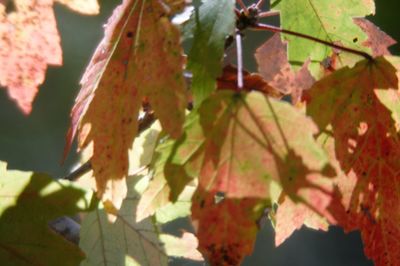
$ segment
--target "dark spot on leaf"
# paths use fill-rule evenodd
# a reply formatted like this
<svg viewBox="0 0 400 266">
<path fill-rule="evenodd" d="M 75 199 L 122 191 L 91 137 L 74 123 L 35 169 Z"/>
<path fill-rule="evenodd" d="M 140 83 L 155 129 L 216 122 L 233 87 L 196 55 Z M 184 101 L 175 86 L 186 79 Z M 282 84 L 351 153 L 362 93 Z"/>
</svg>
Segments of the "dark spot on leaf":
<svg viewBox="0 0 400 266">
<path fill-rule="evenodd" d="M 126 35 L 128 38 L 132 38 L 133 36 L 133 32 L 129 31 L 129 33 L 128 31 Z"/>
<path fill-rule="evenodd" d="M 356 36 L 353 40 L 353 43 L 357 43 L 358 42 L 358 38 Z"/>
<path fill-rule="evenodd" d="M 362 176 L 365 177 L 367 176 L 367 174 L 364 170 L 364 172 L 362 172 Z"/>
</svg>

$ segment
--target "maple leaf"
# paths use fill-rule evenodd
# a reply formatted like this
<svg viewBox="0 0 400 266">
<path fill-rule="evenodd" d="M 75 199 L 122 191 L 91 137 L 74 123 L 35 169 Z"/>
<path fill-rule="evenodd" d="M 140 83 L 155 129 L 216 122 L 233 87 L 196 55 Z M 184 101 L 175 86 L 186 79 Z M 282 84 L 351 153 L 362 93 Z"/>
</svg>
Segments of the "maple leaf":
<svg viewBox="0 0 400 266">
<path fill-rule="evenodd" d="M 354 22 L 368 35 L 368 39 L 361 44 L 367 47 L 370 47 L 374 56 L 390 55 L 390 53 L 387 48 L 393 45 L 396 44 L 396 41 L 384 32 L 382 31 L 376 26 L 371 22 L 364 18 L 354 18 Z"/>
<path fill-rule="evenodd" d="M 239 199 L 233 199 L 225 198 L 218 202 L 215 200 L 216 193 L 210 193 L 200 188 L 194 196 L 192 208 L 192 218 L 197 232 L 197 236 L 199 240 L 199 250 L 208 258 L 211 265 L 239 265 L 245 256 L 252 253 L 253 247 L 258 229 L 257 222 L 261 215 L 263 209 L 258 206 L 262 206 L 263 200 L 251 198 Z"/>
<path fill-rule="evenodd" d="M 323 1 L 307 0 L 287 0 L 283 1 L 277 0 L 273 0 L 270 7 L 274 10 L 279 10 L 282 28 L 309 35 L 333 43 L 339 42 L 347 47 L 369 52 L 369 49 L 361 45 L 367 38 L 366 34 L 353 22 L 353 17 L 363 17 L 374 13 L 375 9 L 374 0 L 368 0 L 363 1 L 353 0 Z M 309 68 L 313 76 L 317 78 L 321 76 L 319 63 L 332 54 L 332 49 L 322 44 L 292 36 L 286 35 L 283 37 L 289 41 L 288 50 L 288 58 L 293 67 L 298 67 L 308 60 L 311 62 Z M 354 63 L 354 55 L 344 53 L 339 56 L 344 65 Z"/>
<path fill-rule="evenodd" d="M 120 210 L 116 210 L 111 203 L 111 208 L 108 203 L 104 209 L 102 206 L 87 215 L 82 223 L 80 238 L 80 246 L 86 254 L 86 258 L 81 265 L 146 265 L 150 266 L 155 265 L 167 265 L 168 259 L 159 239 L 157 228 L 153 224 L 150 218 L 144 220 L 139 223 L 136 222 L 135 211 L 140 195 L 137 190 L 137 185 L 142 176 L 134 176 L 127 179 L 128 185 L 128 194 L 122 205 Z M 116 221 L 112 224 L 108 219 L 107 214 L 116 216 Z"/>
<path fill-rule="evenodd" d="M 1 2 L 0 7 L 0 63 L 1 67 L 0 72 L 0 85 L 8 88 L 8 94 L 17 104 L 23 113 L 28 114 L 32 111 L 32 103 L 38 91 L 38 86 L 42 84 L 45 78 L 45 74 L 48 65 L 58 66 L 62 64 L 62 53 L 60 43 L 60 38 L 57 30 L 53 7 L 53 0 L 34 1 L 14 0 L 15 11 L 7 13 L 6 4 Z M 76 11 L 87 14 L 98 14 L 98 3 L 94 0 L 60 0 L 58 1 L 71 7 Z"/>
<path fill-rule="evenodd" d="M 170 140 L 157 146 L 157 149 L 154 151 L 152 167 L 154 171 L 151 179 L 148 186 L 142 195 L 137 208 L 137 217 L 138 221 L 139 221 L 155 213 L 157 209 L 167 205 L 170 201 L 169 199 L 170 189 L 165 178 L 164 173 L 164 167 L 165 163 L 168 158 L 170 153 L 170 149 L 174 143 L 172 140 Z"/>
<path fill-rule="evenodd" d="M 234 0 L 222 0 L 218 1 L 208 0 L 203 2 L 199 9 L 193 15 L 190 22 L 187 27 L 186 31 L 189 32 L 193 31 L 194 37 L 192 46 L 188 56 L 188 64 L 187 68 L 192 72 L 193 76 L 191 89 L 193 93 L 194 101 L 195 106 L 199 106 L 203 100 L 209 96 L 216 89 L 216 78 L 220 76 L 221 72 L 221 63 L 223 58 L 225 41 L 227 36 L 234 33 L 235 23 Z"/>
<path fill-rule="evenodd" d="M 376 25 L 364 18 L 354 18 L 353 21 L 364 31 L 368 38 L 362 43 L 362 46 L 370 48 L 374 57 L 385 55 L 390 55 L 388 48 L 389 47 L 396 43 L 396 41 L 384 32 L 379 29 Z M 342 61 L 341 63 L 338 57 L 340 51 L 335 51 L 332 55 L 324 60 L 321 65 L 325 74 L 329 74 L 338 69 L 344 66 Z"/>
<path fill-rule="evenodd" d="M 49 222 L 64 215 L 74 215 L 79 212 L 90 210 L 89 204 L 92 193 L 81 188 L 66 181 L 60 182 L 47 175 L 29 172 L 14 171 L 6 170 L 6 164 L 0 161 L 0 232 L 1 236 L 0 243 L 0 261 L 5 265 L 56 265 L 60 263 L 60 258 L 63 258 L 63 263 L 67 265 L 77 265 L 84 257 L 80 249 L 60 236 L 54 233 L 48 226 Z"/>
<path fill-rule="evenodd" d="M 156 148 L 153 155 L 153 160 L 150 168 L 154 170 L 150 173 L 151 178 L 148 185 L 142 194 L 138 205 L 136 214 L 139 221 L 151 215 L 155 214 L 158 222 L 165 223 L 179 217 L 188 216 L 190 213 L 189 209 L 191 204 L 190 200 L 196 186 L 190 186 L 185 182 L 181 186 L 183 191 L 180 195 L 178 200 L 178 196 L 171 198 L 176 202 L 172 204 L 170 196 L 170 187 L 167 181 L 164 169 L 167 162 L 173 150 L 175 143 L 172 139 L 168 139 L 159 143 Z M 193 115 L 190 114 L 185 124 L 191 123 Z M 169 169 L 169 171 L 175 171 L 173 167 Z M 182 171 L 177 174 L 182 177 Z M 166 174 L 169 176 L 170 172 Z"/>
<path fill-rule="evenodd" d="M 160 239 L 163 243 L 167 253 L 170 256 L 184 258 L 197 261 L 203 261 L 203 258 L 200 252 L 197 250 L 198 242 L 197 238 L 192 234 L 185 231 L 181 237 L 176 237 L 171 235 L 163 234 L 160 235 Z"/>
<path fill-rule="evenodd" d="M 380 90 L 388 91 L 397 89 L 398 81 L 395 68 L 382 57 L 372 61 L 362 61 L 352 68 L 344 68 L 317 82 L 307 93 L 307 112 L 322 130 L 330 124 L 332 128 L 331 132 L 334 142 L 330 150 L 331 158 L 337 159 L 336 168 L 342 172 L 337 181 L 337 190 L 329 208 L 335 222 L 348 230 L 360 229 L 364 245 L 366 255 L 374 260 L 376 265 L 396 265 L 400 263 L 400 258 L 397 253 L 400 248 L 398 240 L 400 233 L 398 229 L 400 218 L 399 176 L 400 166 L 397 159 L 400 155 L 399 142 L 396 124 L 390 112 L 379 99 L 395 101 L 399 104 L 399 98 L 378 97 Z M 399 65 L 399 58 L 387 58 Z M 382 96 L 399 95 L 396 92 Z"/>
<path fill-rule="evenodd" d="M 312 122 L 289 104 L 268 98 L 259 93 L 240 94 L 222 89 L 208 100 L 199 108 L 198 115 L 193 115 L 193 120 L 185 125 L 185 134 L 177 141 L 175 149 L 165 167 L 165 172 L 171 191 L 173 200 L 191 179 L 198 176 L 200 185 L 213 191 L 224 191 L 227 197 L 268 197 L 270 184 L 274 180 L 281 183 L 288 188 L 291 196 L 295 195 L 296 189 L 308 182 L 305 177 L 308 171 L 321 171 L 328 166 L 327 158 L 311 136 L 317 132 Z M 177 171 L 170 171 L 171 167 Z"/>
<path fill-rule="evenodd" d="M 275 221 L 275 246 L 278 246 L 283 243 L 286 239 L 290 237 L 295 230 L 299 230 L 303 225 L 313 229 L 327 231 L 329 224 L 326 218 L 322 214 L 321 212 L 316 212 L 315 209 L 309 207 L 305 204 L 300 204 L 294 201 L 284 193 L 282 193 L 278 209 L 274 217 Z M 323 195 L 318 195 L 322 192 L 312 191 L 308 198 L 317 201 L 323 199 L 319 203 L 320 205 L 318 209 L 322 210 L 326 209 L 329 205 L 331 197 L 327 197 Z M 328 212 L 321 211 L 325 214 Z"/>
<path fill-rule="evenodd" d="M 271 38 L 256 50 L 255 56 L 258 66 L 258 70 L 268 84 L 284 94 L 292 94 L 292 101 L 295 105 L 301 99 L 302 91 L 311 87 L 315 80 L 308 71 L 308 66 L 309 62 L 305 63 L 297 73 L 293 71 L 288 61 L 287 54 L 287 44 L 281 41 L 280 34 L 275 34 Z"/>
<path fill-rule="evenodd" d="M 118 207 L 126 191 L 124 180 L 128 170 L 128 150 L 131 146 L 137 132 L 137 120 L 142 99 L 146 97 L 149 101 L 164 130 L 173 137 L 178 137 L 181 133 L 182 124 L 184 120 L 185 100 L 185 86 L 182 72 L 183 66 L 182 49 L 180 45 L 180 38 L 178 29 L 170 23 L 169 16 L 173 14 L 168 12 L 166 5 L 171 4 L 172 12 L 176 12 L 183 5 L 185 1 L 149 1 L 125 0 L 120 6 L 116 8 L 105 29 L 105 36 L 96 51 L 81 81 L 82 87 L 71 113 L 72 122 L 67 138 L 66 150 L 68 150 L 79 127 L 79 146 L 81 148 L 93 143 L 93 154 L 91 161 L 97 184 L 98 194 L 106 198 L 111 198 Z M 158 61 L 162 57 L 165 64 L 160 65 Z"/>
<path fill-rule="evenodd" d="M 85 252 L 87 256 L 81 265 L 91 265 L 95 264 L 104 265 L 138 265 L 167 265 L 168 260 L 167 256 L 180 257 L 187 258 L 193 260 L 202 260 L 201 254 L 197 250 L 197 240 L 192 233 L 184 233 L 181 238 L 166 234 L 160 234 L 160 228 L 158 223 L 151 217 L 139 220 L 136 216 L 138 204 L 146 182 L 146 176 L 130 176 L 127 178 L 128 194 L 124 200 L 121 209 L 117 210 L 111 202 L 107 201 L 103 204 L 99 204 L 97 209 L 85 216 L 82 225 L 80 246 Z M 116 218 L 114 224 L 109 221 L 110 215 Z M 168 216 L 174 215 L 169 212 Z"/>
<path fill-rule="evenodd" d="M 173 200 L 177 197 L 188 182 L 197 177 L 199 181 L 198 189 L 192 200 L 192 219 L 200 221 L 197 232 L 200 244 L 200 250 L 212 260 L 222 264 L 225 253 L 229 253 L 223 263 L 234 265 L 240 262 L 244 255 L 251 252 L 254 240 L 253 230 L 257 230 L 259 205 L 272 200 L 277 186 L 282 190 L 295 202 L 301 202 L 313 210 L 321 212 L 329 203 L 329 192 L 317 177 L 323 180 L 321 176 L 329 166 L 327 158 L 322 150 L 313 139 L 316 129 L 312 122 L 291 105 L 271 99 L 258 92 L 240 94 L 229 90 L 221 90 L 204 101 L 197 111 L 192 112 L 191 122 L 185 125 L 185 133 L 175 144 L 175 148 L 165 166 L 165 174 Z M 238 224 L 223 229 L 229 219 L 242 216 L 249 217 Z M 223 199 L 221 203 L 215 204 L 215 196 L 222 193 Z M 229 230 L 231 235 L 239 235 L 240 237 L 225 241 Z M 257 215 L 251 217 L 248 214 L 254 207 Z M 212 230 L 206 229 L 211 224 L 215 225 Z M 243 237 L 246 233 L 250 236 Z"/>
</svg>

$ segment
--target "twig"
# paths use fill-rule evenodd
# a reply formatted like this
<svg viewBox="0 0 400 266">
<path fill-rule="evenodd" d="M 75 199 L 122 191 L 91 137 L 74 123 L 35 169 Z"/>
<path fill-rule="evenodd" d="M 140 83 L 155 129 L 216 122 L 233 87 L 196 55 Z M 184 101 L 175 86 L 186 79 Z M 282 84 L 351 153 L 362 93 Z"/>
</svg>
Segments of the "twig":
<svg viewBox="0 0 400 266">
<path fill-rule="evenodd" d="M 76 180 L 80 177 L 89 172 L 92 168 L 91 162 L 90 160 L 86 162 L 63 178 L 64 179 L 71 181 L 75 181 Z"/>
<path fill-rule="evenodd" d="M 247 15 L 249 14 L 247 6 L 244 4 L 242 0 L 237 0 L 237 2 L 240 6 L 245 14 Z"/>
<path fill-rule="evenodd" d="M 89 160 L 83 164 L 78 168 L 63 178 L 67 180 L 74 181 L 78 179 L 80 177 L 92 170 L 92 168 L 91 161 Z M 139 135 L 153 124 L 156 119 L 156 118 L 153 111 L 149 111 L 145 113 L 145 114 L 138 122 L 138 131 L 137 135 Z"/>
</svg>

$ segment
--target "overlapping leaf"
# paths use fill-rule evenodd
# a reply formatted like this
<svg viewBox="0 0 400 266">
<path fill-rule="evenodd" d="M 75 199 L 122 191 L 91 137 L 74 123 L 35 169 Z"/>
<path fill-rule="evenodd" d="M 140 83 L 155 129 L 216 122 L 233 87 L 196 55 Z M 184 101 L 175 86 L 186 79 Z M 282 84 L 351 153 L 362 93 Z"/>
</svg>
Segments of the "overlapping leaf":
<svg viewBox="0 0 400 266">
<path fill-rule="evenodd" d="M 171 235 L 165 234 L 160 234 L 160 238 L 163 243 L 167 253 L 170 256 L 177 257 L 181 257 L 197 261 L 203 261 L 203 258 L 200 252 L 197 250 L 198 242 L 197 238 L 193 234 L 185 232 L 181 237 L 176 237 Z"/>
<path fill-rule="evenodd" d="M 379 58 L 373 61 L 361 61 L 353 69 L 345 68 L 336 72 L 316 83 L 309 92 L 307 98 L 308 103 L 307 112 L 315 121 L 320 128 L 324 129 L 331 123 L 334 143 L 330 151 L 331 157 L 336 158 L 338 170 L 342 169 L 343 174 L 339 178 L 337 182 L 337 192 L 330 208 L 336 222 L 347 230 L 360 229 L 365 248 L 365 254 L 374 260 L 376 265 L 396 265 L 400 263 L 398 252 L 400 245 L 399 239 L 400 235 L 398 225 L 400 221 L 400 195 L 399 177 L 400 167 L 398 159 L 400 155 L 399 140 L 395 122 L 390 111 L 385 107 L 393 106 L 393 102 L 400 104 L 396 91 L 398 84 L 395 68 L 383 58 Z M 393 91 L 378 98 L 381 89 L 387 92 Z M 388 102 L 385 106 L 380 100 Z M 399 59 L 389 58 L 394 62 Z M 397 97 L 390 98 L 390 94 Z"/>
<path fill-rule="evenodd" d="M 139 177 L 130 177 L 128 180 L 128 194 L 122 205 L 120 210 L 115 213 L 117 220 L 112 224 L 107 217 L 107 212 L 103 209 L 98 209 L 88 214 L 85 218 L 82 224 L 80 246 L 86 254 L 86 259 L 81 265 L 167 265 L 167 256 L 160 243 L 157 230 L 150 219 L 143 220 L 139 223 L 136 223 L 135 211 L 140 195 L 135 189 L 135 185 Z"/>
<path fill-rule="evenodd" d="M 300 100 L 303 90 L 310 88 L 314 82 L 314 79 L 308 71 L 308 66 L 309 62 L 304 63 L 300 70 L 296 72 L 292 69 L 288 61 L 287 54 L 287 44 L 282 42 L 279 34 L 276 34 L 256 50 L 255 56 L 258 66 L 258 70 L 263 77 L 268 83 L 270 85 L 282 93 L 292 95 L 292 101 L 295 105 Z"/>
<path fill-rule="evenodd" d="M 198 234 L 201 250 L 213 260 L 224 265 L 240 262 L 245 254 L 251 252 L 255 234 L 251 233 L 258 229 L 255 221 L 259 218 L 260 206 L 277 194 L 275 190 L 282 188 L 293 201 L 307 204 L 312 210 L 322 212 L 329 202 L 329 192 L 322 183 L 324 179 L 321 175 L 329 168 L 328 159 L 313 139 L 316 129 L 312 122 L 289 104 L 271 99 L 258 92 L 246 94 L 223 90 L 204 101 L 197 114 L 192 114 L 192 121 L 185 126 L 185 134 L 178 141 L 174 150 L 165 167 L 165 174 L 171 191 L 171 195 L 174 200 L 190 180 L 198 176 L 199 180 L 199 188 L 193 199 L 192 218 L 199 221 Z M 223 229 L 231 217 L 247 216 L 249 220 L 244 219 L 239 225 Z M 249 233 L 249 237 L 232 238 L 231 242 L 224 241 L 229 230 L 230 235 L 243 235 Z M 214 237 L 210 238 L 211 231 L 206 228 L 211 224 L 222 230 L 213 230 Z M 221 193 L 223 200 L 218 204 L 214 198 Z M 224 252 L 231 253 L 226 256 L 224 261 Z"/>
<path fill-rule="evenodd" d="M 200 244 L 199 249 L 208 259 L 211 265 L 220 265 L 222 266 L 239 265 L 245 256 L 251 254 L 258 229 L 257 222 L 261 215 L 263 201 L 255 198 L 235 199 L 226 198 L 221 200 L 220 202 L 216 202 L 215 193 L 210 193 L 200 188 L 194 196 L 194 200 L 192 208 L 192 218 L 197 229 L 197 235 Z"/>
<path fill-rule="evenodd" d="M 127 197 L 124 201 L 120 210 L 116 210 L 114 206 L 108 202 L 104 209 L 100 208 L 92 212 L 85 217 L 82 225 L 80 246 L 86 254 L 87 258 L 81 265 L 168 265 L 168 256 L 181 257 L 188 258 L 194 260 L 203 260 L 197 249 L 197 241 L 192 234 L 186 233 L 180 238 L 165 234 L 159 234 L 159 228 L 153 224 L 154 220 L 150 217 L 139 222 L 135 214 L 138 204 L 143 184 L 143 176 L 132 176 L 127 179 L 128 191 Z M 112 215 L 116 216 L 116 220 L 113 224 L 108 219 L 107 215 Z"/>
<path fill-rule="evenodd" d="M 362 45 L 367 46 L 365 47 L 370 47 L 374 56 L 390 55 L 388 48 L 397 42 L 387 34 L 378 28 L 378 27 L 368 20 L 364 18 L 355 18 L 354 21 L 363 31 L 367 34 L 368 38 Z"/>
<path fill-rule="evenodd" d="M 277 0 L 271 1 L 272 9 L 280 11 L 281 19 L 281 26 L 286 29 L 305 34 L 333 43 L 339 43 L 348 47 L 366 51 L 370 50 L 361 45 L 367 38 L 366 34 L 353 22 L 353 17 L 363 17 L 374 13 L 375 7 L 373 0 L 360 1 L 356 0 L 323 1 L 315 0 L 287 0 L 283 1 Z M 332 48 L 309 40 L 287 35 L 285 37 L 289 42 L 288 52 L 289 56 L 289 60 L 292 65 L 300 67 L 307 59 L 311 60 L 310 69 L 312 74 L 316 77 L 320 76 L 319 70 L 321 62 L 332 54 Z M 354 56 L 344 52 L 340 57 L 343 65 L 354 62 Z"/>
<path fill-rule="evenodd" d="M 164 167 L 167 162 L 175 144 L 175 142 L 171 140 L 166 140 L 166 141 L 158 145 L 154 153 L 153 161 L 151 165 L 152 170 L 151 174 L 151 179 L 147 187 L 142 194 L 138 205 L 136 214 L 138 222 L 139 221 L 151 215 L 156 214 L 156 220 L 161 223 L 165 223 L 177 218 L 190 215 L 191 198 L 196 186 L 188 186 L 184 187 L 184 192 L 180 195 L 179 199 L 175 198 L 176 202 L 172 203 L 170 196 L 170 189 L 164 171 Z M 185 186 L 186 182 L 182 185 Z"/>
<path fill-rule="evenodd" d="M 240 94 L 230 91 L 220 91 L 208 101 L 203 104 L 199 110 L 199 117 L 194 116 L 194 120 L 186 125 L 186 133 L 178 142 L 177 146 L 166 167 L 167 178 L 171 188 L 173 198 L 178 195 L 184 186 L 193 177 L 200 176 L 199 183 L 208 190 L 226 192 L 228 197 L 269 197 L 269 183 L 275 180 L 291 188 L 291 197 L 299 187 L 307 184 L 306 177 L 309 171 L 322 171 L 329 163 L 324 153 L 316 144 L 312 136 L 317 131 L 312 122 L 288 104 L 268 98 L 259 93 Z M 172 167 L 177 168 L 181 165 L 181 172 L 187 173 L 186 177 L 179 174 L 178 168 L 176 172 L 168 170 Z"/>
<path fill-rule="evenodd" d="M 105 30 L 105 37 L 97 49 L 88 67 L 82 80 L 82 88 L 71 113 L 72 123 L 67 142 L 67 150 L 79 126 L 80 131 L 79 140 L 80 147 L 84 147 L 91 143 L 93 147 L 93 155 L 91 159 L 99 195 L 111 198 L 118 206 L 125 193 L 125 184 L 123 179 L 128 172 L 128 150 L 131 146 L 137 131 L 137 120 L 142 99 L 146 96 L 160 121 L 163 129 L 173 137 L 179 136 L 184 118 L 185 100 L 185 86 L 182 74 L 183 60 L 179 34 L 178 30 L 169 21 L 169 16 L 173 14 L 168 12 L 167 4 L 171 4 L 171 12 L 175 12 L 184 5 L 184 1 L 152 1 L 124 0 L 122 4 L 115 10 Z M 165 63 L 159 64 L 160 58 Z"/>
<path fill-rule="evenodd" d="M 188 29 L 193 31 L 194 37 L 192 46 L 188 58 L 188 69 L 193 73 L 192 88 L 195 106 L 199 106 L 203 100 L 209 96 L 216 87 L 216 78 L 220 76 L 221 72 L 221 63 L 223 58 L 225 41 L 228 35 L 233 34 L 235 25 L 234 0 L 219 0 L 221 1 L 205 0 L 192 17 Z"/>
<path fill-rule="evenodd" d="M 6 171 L 6 164 L 0 161 L 0 232 L 1 236 L 0 243 L 0 261 L 5 265 L 58 265 L 62 257 L 64 264 L 77 265 L 84 257 L 80 249 L 49 229 L 48 223 L 52 220 L 65 215 L 74 215 L 81 211 L 89 210 L 90 197 L 91 193 L 65 182 L 58 182 L 49 176 L 42 174 L 38 174 L 29 172 L 11 171 Z"/>
<path fill-rule="evenodd" d="M 56 22 L 53 9 L 53 0 L 34 1 L 15 0 L 9 5 L 13 4 L 15 10 L 7 13 L 7 4 L 0 1 L 0 85 L 6 87 L 11 98 L 17 103 L 19 108 L 26 114 L 30 113 L 32 109 L 32 103 L 38 91 L 38 87 L 42 84 L 45 78 L 45 73 L 48 65 L 62 65 L 62 53 L 60 43 L 60 38 L 56 26 Z M 97 14 L 99 8 L 96 0 L 59 0 L 58 2 L 62 3 L 70 7 L 76 11 L 86 14 Z"/>
</svg>

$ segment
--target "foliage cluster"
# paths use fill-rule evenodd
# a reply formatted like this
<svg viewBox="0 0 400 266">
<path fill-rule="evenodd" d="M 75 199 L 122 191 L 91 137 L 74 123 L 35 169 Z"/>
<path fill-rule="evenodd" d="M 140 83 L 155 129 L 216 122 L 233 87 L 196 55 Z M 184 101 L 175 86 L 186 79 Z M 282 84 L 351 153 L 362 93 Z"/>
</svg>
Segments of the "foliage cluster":
<svg viewBox="0 0 400 266">
<path fill-rule="evenodd" d="M 329 225 L 339 225 L 347 231 L 360 230 L 366 254 L 377 265 L 400 265 L 400 162 L 400 100 L 399 96 L 400 58 L 390 54 L 388 48 L 396 42 L 364 17 L 375 13 L 374 0 L 271 0 L 269 12 L 261 12 L 261 1 L 246 8 L 241 0 L 205 0 L 196 9 L 184 0 L 123 0 L 109 19 L 104 34 L 81 80 L 81 88 L 71 112 L 71 125 L 66 138 L 65 157 L 76 137 L 82 156 L 82 167 L 65 180 L 56 180 L 44 174 L 6 170 L 6 163 L 0 163 L 0 233 L 0 261 L 10 265 L 56 265 L 62 257 L 66 265 L 167 265 L 169 257 L 180 257 L 200 261 L 205 260 L 212 265 L 238 265 L 252 252 L 256 235 L 267 217 L 275 227 L 277 246 L 303 225 L 325 231 Z M 56 1 L 82 14 L 97 14 L 99 7 L 96 0 L 1 0 L 0 5 L 0 83 L 25 114 L 29 114 L 39 86 L 43 83 L 48 65 L 60 65 L 62 61 L 60 42 L 52 7 Z M 257 74 L 242 70 L 240 40 L 246 28 L 276 32 L 254 53 L 258 66 Z M 82 211 L 79 246 L 67 241 L 48 226 L 49 222 L 61 216 L 75 214 Z M 190 217 L 194 232 L 185 232 L 179 237 L 164 233 L 163 226 L 181 217 Z M 280 16 L 281 28 L 260 23 L 259 18 L 276 14 Z M 190 19 L 183 25 L 175 25 L 172 20 L 191 13 Z M 191 39 L 191 47 L 185 56 L 182 38 Z M 236 49 L 237 60 L 225 55 Z M 81 176 L 82 169 L 89 169 L 90 173 Z"/>
</svg>

